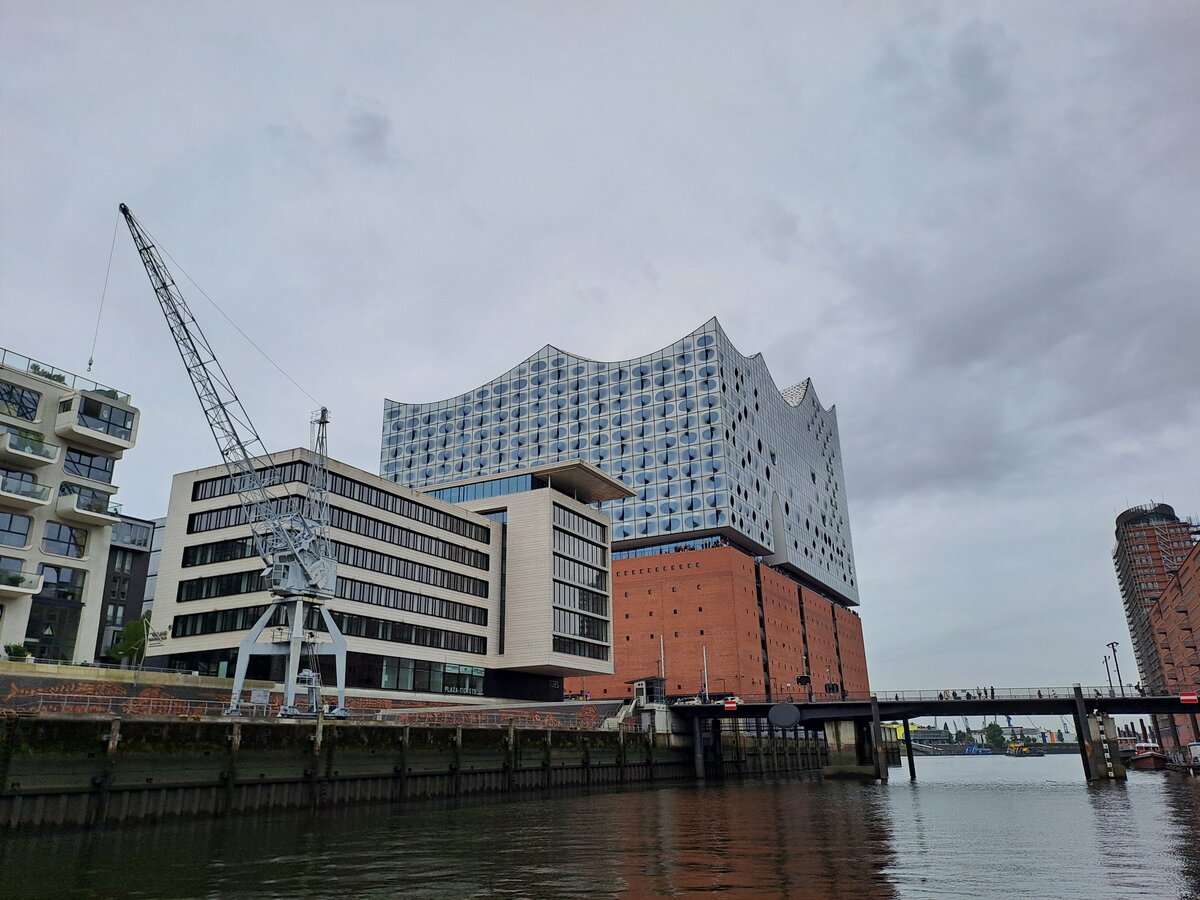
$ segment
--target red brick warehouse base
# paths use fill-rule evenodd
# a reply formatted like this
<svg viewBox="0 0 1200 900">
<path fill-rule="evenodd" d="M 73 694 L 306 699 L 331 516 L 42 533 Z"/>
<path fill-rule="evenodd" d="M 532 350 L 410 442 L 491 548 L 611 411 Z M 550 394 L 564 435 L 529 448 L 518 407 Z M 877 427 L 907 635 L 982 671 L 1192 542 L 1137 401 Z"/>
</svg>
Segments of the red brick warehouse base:
<svg viewBox="0 0 1200 900">
<path fill-rule="evenodd" d="M 666 691 L 669 696 L 694 695 L 702 690 L 703 657 L 707 654 L 710 693 L 783 699 L 805 695 L 796 684 L 796 675 L 811 672 L 814 692 L 822 696 L 827 681 L 852 694 L 869 690 L 862 626 L 858 615 L 732 546 L 613 560 L 613 619 L 614 675 L 566 679 L 564 686 L 567 696 L 588 694 L 593 698 L 633 695 L 631 681 L 660 673 L 660 656 L 665 656 Z"/>
</svg>

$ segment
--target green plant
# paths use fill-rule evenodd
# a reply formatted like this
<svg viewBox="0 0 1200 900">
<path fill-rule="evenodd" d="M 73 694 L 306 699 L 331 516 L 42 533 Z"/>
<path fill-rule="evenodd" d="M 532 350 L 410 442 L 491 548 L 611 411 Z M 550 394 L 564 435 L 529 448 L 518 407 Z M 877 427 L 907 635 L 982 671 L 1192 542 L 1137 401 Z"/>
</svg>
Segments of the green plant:
<svg viewBox="0 0 1200 900">
<path fill-rule="evenodd" d="M 6 644 L 4 648 L 7 655 L 11 658 L 26 658 L 29 654 L 27 648 L 22 644 L 18 643 Z"/>
<path fill-rule="evenodd" d="M 29 369 L 30 373 L 52 381 L 65 384 L 66 380 L 65 374 L 56 372 L 42 367 L 35 363 L 31 363 Z"/>
<path fill-rule="evenodd" d="M 10 586 L 20 586 L 24 580 L 24 575 L 20 572 L 6 571 L 0 570 L 0 583 Z"/>
</svg>

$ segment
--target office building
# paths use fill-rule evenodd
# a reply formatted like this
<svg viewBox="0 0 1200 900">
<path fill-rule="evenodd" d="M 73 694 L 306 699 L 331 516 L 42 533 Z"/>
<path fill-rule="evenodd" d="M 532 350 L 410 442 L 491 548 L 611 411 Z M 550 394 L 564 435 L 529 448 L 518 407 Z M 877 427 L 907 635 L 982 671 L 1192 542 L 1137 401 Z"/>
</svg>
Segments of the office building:
<svg viewBox="0 0 1200 900">
<path fill-rule="evenodd" d="M 328 607 L 348 644 L 347 687 L 351 697 L 445 699 L 445 695 L 561 700 L 563 677 L 612 672 L 607 520 L 589 504 L 629 493 L 623 485 L 584 463 L 571 463 L 545 471 L 519 495 L 506 496 L 485 478 L 459 488 L 458 506 L 408 489 L 335 460 L 329 460 L 330 533 L 338 566 L 335 594 Z M 245 513 L 222 466 L 175 475 L 165 527 L 154 598 L 153 627 L 168 634 L 163 644 L 151 648 L 152 660 L 173 668 L 220 676 L 232 676 L 238 645 L 270 601 Z M 280 496 L 303 497 L 312 456 L 306 449 L 271 454 L 270 475 Z M 248 676 L 281 680 L 283 658 L 252 656 Z M 334 675 L 322 659 L 322 676 L 328 685 Z M 570 548 L 570 566 L 555 548 Z"/>
<path fill-rule="evenodd" d="M 1200 693 L 1200 651 L 1196 642 L 1200 628 L 1200 541 L 1194 543 L 1167 582 L 1163 592 L 1150 608 L 1148 615 L 1150 633 L 1156 645 L 1163 676 L 1165 693 L 1175 696 L 1185 692 Z M 1200 739 L 1200 730 L 1197 726 L 1196 713 L 1174 716 L 1169 739 L 1181 747 Z"/>
<path fill-rule="evenodd" d="M 127 394 L 7 350 L 0 350 L 0 645 L 21 644 L 36 658 L 83 662 L 93 658 L 104 606 L 106 569 L 112 527 L 120 521 L 119 506 L 113 502 L 115 464 L 135 443 L 140 415 Z"/>
<path fill-rule="evenodd" d="M 630 693 L 632 679 L 665 674 L 668 693 L 696 693 L 704 655 L 709 655 L 710 689 L 758 696 L 781 694 L 802 673 L 837 692 L 868 689 L 860 622 L 854 610 L 858 595 L 835 410 L 822 407 L 809 380 L 778 390 L 761 355 L 742 356 L 714 318 L 676 342 L 648 356 L 610 363 L 584 358 L 549 345 L 490 382 L 458 396 L 427 404 L 385 401 L 380 473 L 396 483 L 424 491 L 439 491 L 462 480 L 510 475 L 570 460 L 584 460 L 630 489 L 630 496 L 603 501 L 598 507 L 612 520 L 615 674 L 571 683 L 570 690 L 594 696 Z M 705 602 L 674 603 L 684 595 L 705 594 Z M 694 579 L 698 567 L 713 577 Z"/>
</svg>

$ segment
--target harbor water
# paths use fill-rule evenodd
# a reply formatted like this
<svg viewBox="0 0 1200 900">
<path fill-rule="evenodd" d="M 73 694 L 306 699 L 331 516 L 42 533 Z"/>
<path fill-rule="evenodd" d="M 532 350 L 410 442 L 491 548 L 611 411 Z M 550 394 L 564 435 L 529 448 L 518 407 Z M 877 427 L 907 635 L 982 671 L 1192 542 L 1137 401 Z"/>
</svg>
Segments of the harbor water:
<svg viewBox="0 0 1200 900">
<path fill-rule="evenodd" d="M 1200 898 L 1200 779 L 1174 774 L 1132 772 L 1127 783 L 1086 784 L 1077 755 L 1024 759 L 989 757 L 917 758 L 919 782 L 909 783 L 906 770 L 892 769 L 890 784 L 792 779 L 539 796 L 390 807 L 370 806 L 306 814 L 264 814 L 227 819 L 137 825 L 68 832 L 43 831 L 0 835 L 0 884 L 6 897 L 320 897 L 511 898 L 646 897 L 710 894 L 751 898 L 977 897 L 1110 898 Z"/>
</svg>

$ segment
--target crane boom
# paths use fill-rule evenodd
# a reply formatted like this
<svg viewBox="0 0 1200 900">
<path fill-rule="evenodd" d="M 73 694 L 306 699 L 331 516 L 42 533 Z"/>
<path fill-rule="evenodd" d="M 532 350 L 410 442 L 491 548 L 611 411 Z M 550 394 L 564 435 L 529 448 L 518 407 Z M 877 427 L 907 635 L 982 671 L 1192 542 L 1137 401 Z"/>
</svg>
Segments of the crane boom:
<svg viewBox="0 0 1200 900">
<path fill-rule="evenodd" d="M 268 477 L 259 467 L 267 468 L 265 447 L 234 388 L 160 256 L 157 248 L 125 204 L 119 206 L 128 226 L 203 411 L 240 500 L 247 513 L 260 555 L 269 568 L 272 592 L 281 597 L 300 596 L 332 597 L 337 568 L 321 535 L 324 522 L 313 520 L 305 513 L 322 510 L 320 503 L 313 504 L 312 489 L 303 511 L 294 503 L 271 495 Z M 286 570 L 293 559 L 301 571 L 293 573 Z"/>
<path fill-rule="evenodd" d="M 253 423 L 154 244 L 127 206 L 122 203 L 119 208 L 126 222 L 254 536 L 255 546 L 266 567 L 263 573 L 274 601 L 247 635 L 239 650 L 230 713 L 237 713 L 249 655 L 254 653 L 288 655 L 289 662 L 283 711 L 287 714 L 297 714 L 293 699 L 297 683 L 310 687 L 310 709 L 319 702 L 319 678 L 315 672 L 298 673 L 303 646 L 314 656 L 325 652 L 337 656 L 339 705 L 335 712 L 344 712 L 345 642 L 324 604 L 335 595 L 336 564 L 328 534 L 328 478 L 326 444 L 327 409 L 321 408 L 314 416 L 313 461 L 309 464 L 306 496 L 301 500 L 271 493 L 270 461 Z M 291 600 L 289 637 L 265 645 L 257 642 L 266 625 L 277 619 L 277 604 Z M 311 607 L 317 608 L 332 640 L 318 646 L 306 626 Z"/>
</svg>

